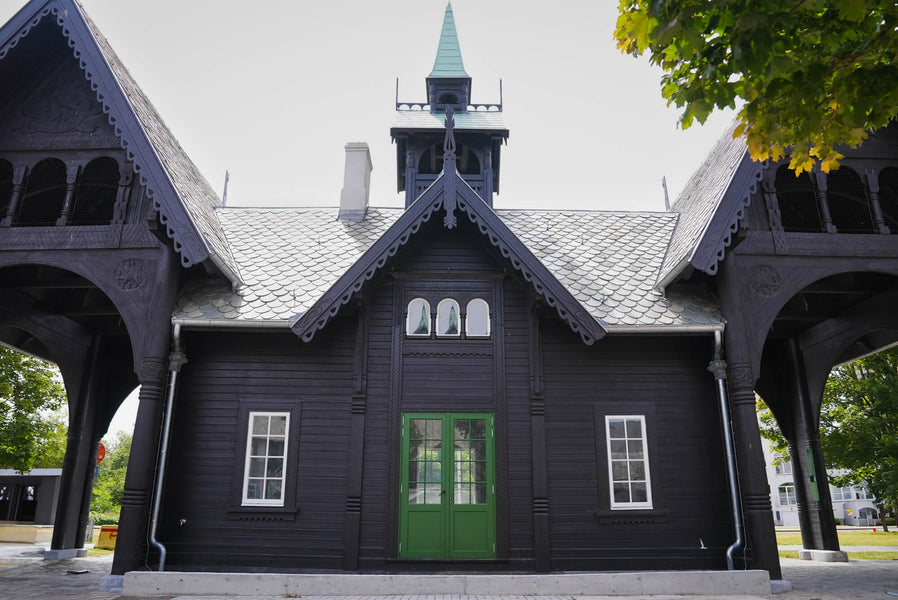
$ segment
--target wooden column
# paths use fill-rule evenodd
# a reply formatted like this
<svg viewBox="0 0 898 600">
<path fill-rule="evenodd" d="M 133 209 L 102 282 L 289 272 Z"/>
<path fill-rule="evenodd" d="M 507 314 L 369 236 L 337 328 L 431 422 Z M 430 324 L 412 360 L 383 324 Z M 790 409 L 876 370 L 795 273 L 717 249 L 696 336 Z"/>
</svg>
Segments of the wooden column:
<svg viewBox="0 0 898 600">
<path fill-rule="evenodd" d="M 793 382 L 792 406 L 794 429 L 789 440 L 790 453 L 793 466 L 793 482 L 795 486 L 803 545 L 809 549 L 839 550 L 839 545 L 825 465 L 823 460 L 819 434 L 818 418 L 813 411 L 808 390 L 805 364 L 797 339 L 791 338 L 788 343 L 789 372 Z"/>
<path fill-rule="evenodd" d="M 69 427 L 56 513 L 51 548 L 46 554 L 46 558 L 69 558 L 77 554 L 72 551 L 83 547 L 84 534 L 78 531 L 83 511 L 83 501 L 86 487 L 92 482 L 92 470 L 95 465 L 96 449 L 94 428 L 98 400 L 97 364 L 100 341 L 96 335 L 92 341 L 89 354 L 82 363 L 84 373 L 74 402 L 70 406 Z"/>
<path fill-rule="evenodd" d="M 359 301 L 357 308 L 356 342 L 354 364 L 353 390 L 351 406 L 350 460 L 345 509 L 343 570 L 357 570 L 359 561 L 364 449 L 367 390 L 367 350 L 368 342 L 366 313 L 364 303 Z"/>
<path fill-rule="evenodd" d="M 764 458 L 761 447 L 754 389 L 755 378 L 751 362 L 728 360 L 728 377 L 727 382 L 731 403 L 731 412 L 744 517 L 748 548 L 747 567 L 768 570 L 771 579 L 781 579 L 781 573 Z M 728 357 L 744 355 L 738 348 L 738 342 L 729 336 L 727 345 Z"/>
<path fill-rule="evenodd" d="M 532 471 L 535 569 L 539 572 L 546 572 L 550 571 L 549 512 L 545 418 L 545 401 L 543 393 L 543 361 L 539 319 L 541 307 L 538 301 L 532 300 L 528 321 L 530 352 L 530 396 Z"/>
<path fill-rule="evenodd" d="M 140 554 L 147 541 L 148 519 L 161 426 L 162 409 L 166 386 L 168 358 L 160 354 L 144 358 L 138 373 L 140 385 L 138 410 L 126 477 L 119 521 L 119 529 L 111 574 L 118 575 L 140 568 L 144 564 Z"/>
</svg>

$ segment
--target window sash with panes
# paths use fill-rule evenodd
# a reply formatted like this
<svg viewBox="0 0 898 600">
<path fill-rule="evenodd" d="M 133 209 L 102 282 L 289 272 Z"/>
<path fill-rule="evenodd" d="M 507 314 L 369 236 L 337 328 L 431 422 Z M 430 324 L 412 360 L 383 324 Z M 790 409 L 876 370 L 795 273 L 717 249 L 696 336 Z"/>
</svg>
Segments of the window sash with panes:
<svg viewBox="0 0 898 600">
<path fill-rule="evenodd" d="M 780 505 L 784 506 L 793 505 L 797 503 L 794 486 L 793 484 L 790 483 L 779 486 L 778 490 Z"/>
<path fill-rule="evenodd" d="M 611 502 L 609 506 L 613 509 L 643 509 L 652 508 L 652 501 L 645 420 L 643 414 L 629 416 L 606 416 L 605 420 L 609 470 L 609 479 Z"/>
<path fill-rule="evenodd" d="M 285 470 L 290 414 L 285 412 L 251 412 L 249 416 L 242 504 L 262 506 L 284 506 Z"/>
</svg>

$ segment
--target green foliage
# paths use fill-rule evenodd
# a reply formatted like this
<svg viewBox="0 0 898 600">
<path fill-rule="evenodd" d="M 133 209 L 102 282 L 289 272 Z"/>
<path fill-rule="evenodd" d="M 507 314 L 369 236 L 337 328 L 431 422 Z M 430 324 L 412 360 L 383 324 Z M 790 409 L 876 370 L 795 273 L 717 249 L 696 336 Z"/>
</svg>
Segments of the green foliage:
<svg viewBox="0 0 898 600">
<path fill-rule="evenodd" d="M 828 466 L 849 469 L 851 474 L 845 478 L 852 483 L 864 485 L 879 499 L 895 506 L 898 499 L 898 349 L 892 348 L 834 369 L 827 382 L 821 412 L 821 437 Z"/>
<path fill-rule="evenodd" d="M 67 402 L 65 392 L 55 366 L 12 349 L 0 346 L 0 467 L 16 469 L 21 472 L 30 470 L 46 447 L 55 444 L 59 436 L 59 420 L 49 414 L 58 410 Z M 65 443 L 63 434 L 63 452 Z"/>
<path fill-rule="evenodd" d="M 117 523 L 123 495 L 125 478 L 131 446 L 132 435 L 119 431 L 111 440 L 104 441 L 107 449 L 106 458 L 99 464 L 97 477 L 94 484 L 90 513 L 97 525 Z"/>
<path fill-rule="evenodd" d="M 64 405 L 61 410 L 54 412 L 45 419 L 49 429 L 48 433 L 39 441 L 39 448 L 31 468 L 62 468 L 66 450 L 68 426 L 67 412 Z"/>
<path fill-rule="evenodd" d="M 866 139 L 868 131 L 886 126 L 898 112 L 898 3 L 888 0 L 723 0 L 620 0 L 616 36 L 621 51 L 637 56 L 647 53 L 651 61 L 664 69 L 660 88 L 668 103 L 683 108 L 681 127 L 688 128 L 696 119 L 702 124 L 714 108 L 739 107 L 736 135 L 746 134 L 750 155 L 757 160 L 782 158 L 791 147 L 791 167 L 798 173 L 809 170 L 818 159 L 824 171 L 837 167 L 842 156 L 837 145 L 855 146 Z"/>
</svg>

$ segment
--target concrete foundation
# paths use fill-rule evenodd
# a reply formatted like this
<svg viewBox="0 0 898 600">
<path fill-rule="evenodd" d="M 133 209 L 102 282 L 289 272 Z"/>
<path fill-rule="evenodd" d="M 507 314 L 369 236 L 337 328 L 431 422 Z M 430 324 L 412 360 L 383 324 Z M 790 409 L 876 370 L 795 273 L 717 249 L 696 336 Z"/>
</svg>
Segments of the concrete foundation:
<svg viewBox="0 0 898 600">
<path fill-rule="evenodd" d="M 124 576 L 123 595 L 131 597 L 175 596 L 179 595 L 286 596 L 293 594 L 298 596 L 467 595 L 548 595 L 601 596 L 686 595 L 741 596 L 771 594 L 771 583 L 767 571 L 722 571 L 587 573 L 532 575 L 458 575 L 278 574 L 173 572 L 129 572 Z"/>
<path fill-rule="evenodd" d="M 53 529 L 53 525 L 15 524 L 0 524 L 0 541 L 5 542 L 40 544 L 50 544 L 52 539 Z"/>
<path fill-rule="evenodd" d="M 78 549 L 50 549 L 45 551 L 43 556 L 44 560 L 59 560 L 80 557 L 87 557 L 87 548 L 80 548 Z"/>
<path fill-rule="evenodd" d="M 810 560 L 824 562 L 850 562 L 847 553 L 842 551 L 823 550 L 811 549 L 801 549 L 799 552 L 799 558 L 803 560 Z"/>
</svg>

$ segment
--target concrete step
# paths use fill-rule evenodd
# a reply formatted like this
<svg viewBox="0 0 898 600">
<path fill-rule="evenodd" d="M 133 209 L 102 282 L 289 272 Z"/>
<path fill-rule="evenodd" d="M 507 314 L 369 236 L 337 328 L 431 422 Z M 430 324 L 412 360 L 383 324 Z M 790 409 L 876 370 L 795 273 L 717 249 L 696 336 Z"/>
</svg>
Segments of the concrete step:
<svg viewBox="0 0 898 600">
<path fill-rule="evenodd" d="M 771 582 L 766 570 L 746 571 L 684 571 L 524 574 L 289 574 L 170 572 L 129 572 L 124 576 L 122 593 L 126 596 L 140 598 L 159 596 L 277 596 L 281 597 L 336 596 L 433 596 L 450 595 L 473 596 L 644 596 L 655 595 L 678 596 L 755 596 L 771 594 Z"/>
</svg>

